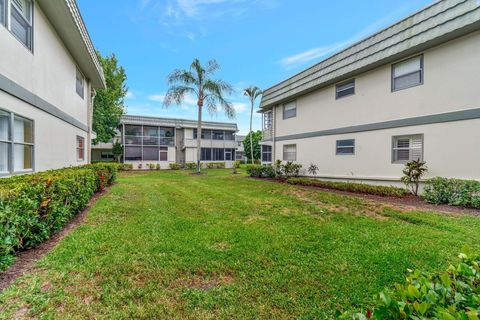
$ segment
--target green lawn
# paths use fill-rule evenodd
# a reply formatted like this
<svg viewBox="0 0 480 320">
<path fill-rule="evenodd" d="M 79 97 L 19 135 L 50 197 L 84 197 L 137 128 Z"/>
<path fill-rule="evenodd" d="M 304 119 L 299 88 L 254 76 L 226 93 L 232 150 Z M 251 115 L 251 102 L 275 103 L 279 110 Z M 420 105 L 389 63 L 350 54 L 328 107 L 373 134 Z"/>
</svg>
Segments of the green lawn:
<svg viewBox="0 0 480 320">
<path fill-rule="evenodd" d="M 403 281 L 407 268 L 434 270 L 445 269 L 466 243 L 476 250 L 480 250 L 480 219 L 467 216 L 419 212 L 405 212 L 355 198 L 304 189 L 299 187 L 249 179 L 242 175 L 232 175 L 229 170 L 210 170 L 206 176 L 191 176 L 186 172 L 163 172 L 123 173 L 115 186 L 93 206 L 85 223 L 73 232 L 39 263 L 34 273 L 25 276 L 0 296 L 0 318 L 16 318 L 165 319 L 206 319 L 211 318 L 264 319 L 330 319 L 337 308 L 354 309 L 369 306 L 374 294 L 395 282 Z"/>
</svg>

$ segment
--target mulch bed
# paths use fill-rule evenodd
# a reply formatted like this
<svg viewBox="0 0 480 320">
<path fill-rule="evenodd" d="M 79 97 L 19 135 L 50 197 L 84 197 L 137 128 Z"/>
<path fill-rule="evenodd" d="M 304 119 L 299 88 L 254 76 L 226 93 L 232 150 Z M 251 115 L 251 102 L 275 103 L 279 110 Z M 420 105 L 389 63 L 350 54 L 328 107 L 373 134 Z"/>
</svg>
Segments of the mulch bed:
<svg viewBox="0 0 480 320">
<path fill-rule="evenodd" d="M 480 217 L 480 209 L 469 208 L 447 205 L 437 205 L 426 203 L 422 198 L 411 195 L 402 198 L 394 197 L 387 197 L 375 195 L 363 194 L 352 192 L 344 191 L 328 188 L 290 184 L 283 180 L 275 179 L 267 179 L 253 178 L 260 180 L 266 180 L 278 183 L 286 184 L 303 188 L 339 194 L 344 195 L 371 200 L 387 204 L 403 206 L 414 209 L 417 209 L 423 211 L 434 211 L 446 213 L 455 213 L 466 214 Z"/>
<path fill-rule="evenodd" d="M 104 191 L 96 193 L 90 200 L 86 207 L 78 214 L 69 221 L 65 227 L 39 246 L 16 254 L 15 262 L 5 271 L 0 273 L 0 292 L 10 286 L 17 278 L 34 269 L 36 262 L 45 256 L 49 252 L 64 238 L 85 220 L 89 210 L 96 201 L 102 196 L 107 193 L 108 189 L 104 190 Z"/>
</svg>

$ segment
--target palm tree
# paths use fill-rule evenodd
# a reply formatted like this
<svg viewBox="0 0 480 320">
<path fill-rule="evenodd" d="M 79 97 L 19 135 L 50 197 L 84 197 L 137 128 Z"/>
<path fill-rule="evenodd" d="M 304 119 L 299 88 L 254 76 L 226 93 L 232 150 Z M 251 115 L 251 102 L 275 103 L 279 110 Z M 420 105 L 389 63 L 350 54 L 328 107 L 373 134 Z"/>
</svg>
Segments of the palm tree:
<svg viewBox="0 0 480 320">
<path fill-rule="evenodd" d="M 229 119 L 235 118 L 235 110 L 232 104 L 225 99 L 225 95 L 233 93 L 232 86 L 226 82 L 220 79 L 212 79 L 213 74 L 221 68 L 216 60 L 209 60 L 204 68 L 199 60 L 195 59 L 188 70 L 175 69 L 168 77 L 167 81 L 170 86 L 164 98 L 164 106 L 169 106 L 173 104 L 181 104 L 184 100 L 186 95 L 194 96 L 197 100 L 198 112 L 197 141 L 197 173 L 201 172 L 201 147 L 202 125 L 202 110 L 205 105 L 210 114 L 217 112 L 220 105 Z"/>
<path fill-rule="evenodd" d="M 249 97 L 251 104 L 250 125 L 250 133 L 251 133 L 250 137 L 250 141 L 251 159 L 253 165 L 254 163 L 253 140 L 252 137 L 252 128 L 253 114 L 255 101 L 258 97 L 262 95 L 263 93 L 261 89 L 255 86 L 251 86 L 248 88 L 244 89 L 244 95 Z"/>
</svg>

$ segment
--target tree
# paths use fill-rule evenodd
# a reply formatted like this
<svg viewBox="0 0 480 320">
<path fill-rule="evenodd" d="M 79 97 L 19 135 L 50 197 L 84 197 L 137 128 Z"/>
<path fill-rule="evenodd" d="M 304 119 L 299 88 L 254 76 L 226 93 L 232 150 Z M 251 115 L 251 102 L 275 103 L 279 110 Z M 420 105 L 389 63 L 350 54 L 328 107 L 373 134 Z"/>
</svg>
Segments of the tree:
<svg viewBox="0 0 480 320">
<path fill-rule="evenodd" d="M 115 141 L 113 145 L 112 152 L 114 157 L 117 162 L 120 162 L 120 157 L 122 156 L 123 152 L 123 148 L 122 144 L 118 141 Z"/>
<path fill-rule="evenodd" d="M 262 133 L 259 129 L 258 131 L 251 131 L 246 137 L 243 142 L 245 153 L 245 154 L 249 160 L 251 160 L 253 164 L 255 160 L 259 160 L 261 157 L 261 148 L 259 142 L 261 141 L 262 137 Z M 251 145 L 253 146 L 253 150 L 252 151 Z M 253 153 L 253 159 L 251 158 Z"/>
<path fill-rule="evenodd" d="M 92 130 L 96 133 L 97 137 L 93 141 L 93 145 L 102 142 L 106 143 L 115 137 L 117 128 L 120 124 L 120 120 L 125 111 L 124 102 L 124 98 L 127 93 L 127 88 L 125 84 L 127 77 L 123 67 L 118 66 L 118 61 L 114 53 L 106 57 L 102 57 L 100 53 L 96 52 L 104 72 L 106 83 L 106 88 L 98 90 L 94 101 Z"/>
<path fill-rule="evenodd" d="M 260 96 L 263 94 L 262 90 L 259 88 L 255 86 L 251 86 L 248 88 L 244 89 L 244 95 L 249 97 L 250 103 L 251 103 L 250 122 L 250 128 L 249 132 L 253 132 L 252 131 L 253 113 L 254 109 L 255 100 Z M 253 143 L 253 139 L 250 139 L 250 158 L 252 162 L 253 165 L 254 163 L 254 158 L 253 151 L 254 153 Z"/>
<path fill-rule="evenodd" d="M 212 79 L 212 75 L 221 68 L 215 60 L 208 61 L 204 68 L 198 59 L 195 59 L 188 70 L 176 69 L 168 76 L 167 81 L 170 87 L 167 92 L 164 99 L 164 106 L 168 107 L 173 104 L 181 105 L 187 95 L 191 95 L 195 97 L 197 101 L 198 113 L 197 136 L 197 173 L 201 172 L 201 147 L 202 125 L 202 110 L 205 105 L 209 113 L 213 114 L 218 112 L 218 105 L 222 108 L 229 119 L 235 118 L 235 110 L 232 104 L 225 99 L 225 95 L 233 92 L 232 86 L 226 82 L 220 79 Z"/>
<path fill-rule="evenodd" d="M 403 171 L 404 176 L 401 179 L 405 184 L 411 191 L 413 195 L 418 196 L 419 186 L 421 178 L 428 172 L 428 167 L 426 166 L 426 162 L 419 160 L 414 160 L 407 162 Z"/>
</svg>

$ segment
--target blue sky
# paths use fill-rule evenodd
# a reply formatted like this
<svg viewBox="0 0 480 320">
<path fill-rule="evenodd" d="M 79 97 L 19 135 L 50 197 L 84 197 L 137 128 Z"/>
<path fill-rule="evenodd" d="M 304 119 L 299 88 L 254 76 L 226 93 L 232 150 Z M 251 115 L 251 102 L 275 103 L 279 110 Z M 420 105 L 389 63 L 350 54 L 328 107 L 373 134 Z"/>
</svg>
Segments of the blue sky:
<svg viewBox="0 0 480 320">
<path fill-rule="evenodd" d="M 339 0 L 335 1 L 313 0 L 103 0 L 77 0 L 86 24 L 95 46 L 104 54 L 115 53 L 127 72 L 129 93 L 126 99 L 127 113 L 131 114 L 196 119 L 197 115 L 194 98 L 187 97 L 185 105 L 163 108 L 161 100 L 167 89 L 166 77 L 174 68 L 187 68 L 195 57 L 203 61 L 216 58 L 222 68 L 217 76 L 232 84 L 237 91 L 230 98 L 237 111 L 236 120 L 228 120 L 221 111 L 215 115 L 204 114 L 205 120 L 238 122 L 241 135 L 247 133 L 249 124 L 249 103 L 242 94 L 242 89 L 251 84 L 266 88 L 298 72 L 378 30 L 429 4 L 430 0 Z M 262 119 L 257 113 L 254 117 L 254 127 L 260 129 Z"/>
</svg>

